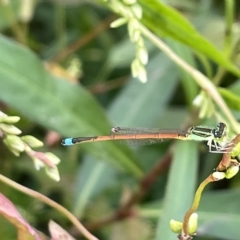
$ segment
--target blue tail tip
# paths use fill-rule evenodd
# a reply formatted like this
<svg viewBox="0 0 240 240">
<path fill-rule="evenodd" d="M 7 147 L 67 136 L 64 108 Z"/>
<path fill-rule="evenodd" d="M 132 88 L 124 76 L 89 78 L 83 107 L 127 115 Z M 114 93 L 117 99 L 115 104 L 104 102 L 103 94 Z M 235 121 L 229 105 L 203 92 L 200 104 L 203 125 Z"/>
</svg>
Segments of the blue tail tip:
<svg viewBox="0 0 240 240">
<path fill-rule="evenodd" d="M 72 138 L 65 138 L 67 139 L 63 139 L 61 143 L 61 145 L 65 146 L 69 146 L 73 145 Z"/>
</svg>

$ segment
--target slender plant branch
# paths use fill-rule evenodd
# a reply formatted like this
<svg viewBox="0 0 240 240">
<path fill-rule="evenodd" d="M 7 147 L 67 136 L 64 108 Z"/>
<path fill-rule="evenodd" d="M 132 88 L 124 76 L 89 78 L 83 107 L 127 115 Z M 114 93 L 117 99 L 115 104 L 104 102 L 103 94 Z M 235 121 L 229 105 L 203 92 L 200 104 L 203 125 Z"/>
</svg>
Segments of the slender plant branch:
<svg viewBox="0 0 240 240">
<path fill-rule="evenodd" d="M 20 26 L 17 22 L 16 17 L 14 15 L 11 4 L 11 1 L 8 1 L 10 2 L 6 4 L 0 3 L 0 6 L 3 6 L 4 9 L 4 13 L 10 24 L 11 29 L 16 38 L 20 43 L 25 44 L 26 44 L 26 42 L 25 38 L 24 33 Z"/>
<path fill-rule="evenodd" d="M 173 52 L 168 46 L 145 27 L 143 25 L 139 25 L 143 35 L 151 41 L 159 48 L 171 59 L 178 65 L 182 68 L 189 74 L 193 77 L 199 86 L 208 93 L 220 108 L 225 115 L 233 129 L 237 132 L 240 132 L 240 128 L 237 122 L 233 116 L 231 112 L 222 98 L 219 94 L 216 88 L 212 82 L 204 75 L 200 72 L 191 66 L 189 65 Z"/>
<path fill-rule="evenodd" d="M 98 25 L 93 29 L 86 34 L 86 35 L 82 37 L 82 36 L 74 42 L 69 45 L 60 52 L 55 56 L 51 59 L 51 61 L 58 62 L 59 62 L 74 52 L 78 49 L 86 44 L 103 31 L 107 28 L 108 28 L 110 23 L 115 19 L 115 16 L 111 15 L 111 16 L 107 18 Z"/>
<path fill-rule="evenodd" d="M 239 149 L 238 145 L 240 142 L 240 134 L 238 134 L 231 142 L 229 146 L 230 146 L 228 152 L 224 153 L 222 158 L 220 162 L 216 168 L 215 172 L 226 172 L 229 167 L 234 166 L 239 166 L 239 162 L 235 161 L 230 157 L 233 155 L 239 155 Z M 215 179 L 213 175 L 214 174 L 210 174 L 199 186 L 195 194 L 194 200 L 192 205 L 186 213 L 184 217 L 182 231 L 183 235 L 188 235 L 188 228 L 189 220 L 191 216 L 197 209 L 199 205 L 201 198 L 202 193 L 207 184 L 211 182 L 217 181 L 220 179 Z"/>
<path fill-rule="evenodd" d="M 192 205 L 191 207 L 186 213 L 184 217 L 183 226 L 183 231 L 186 235 L 188 232 L 188 225 L 190 216 L 196 211 L 199 205 L 202 193 L 207 184 L 211 182 L 215 181 L 212 176 L 212 174 L 210 174 L 199 186 L 195 194 L 194 200 Z"/>
<path fill-rule="evenodd" d="M 127 81 L 127 76 L 123 76 L 109 81 L 88 86 L 87 88 L 91 93 L 95 94 L 99 94 L 116 89 L 124 85 Z"/>
<path fill-rule="evenodd" d="M 33 190 L 27 188 L 15 182 L 0 174 L 0 181 L 1 181 L 10 186 L 23 193 L 41 201 L 57 210 L 67 217 L 75 226 L 87 239 L 92 240 L 98 240 L 98 238 L 97 238 L 90 233 L 78 220 L 73 214 L 59 204 L 55 202 L 43 195 Z"/>
</svg>

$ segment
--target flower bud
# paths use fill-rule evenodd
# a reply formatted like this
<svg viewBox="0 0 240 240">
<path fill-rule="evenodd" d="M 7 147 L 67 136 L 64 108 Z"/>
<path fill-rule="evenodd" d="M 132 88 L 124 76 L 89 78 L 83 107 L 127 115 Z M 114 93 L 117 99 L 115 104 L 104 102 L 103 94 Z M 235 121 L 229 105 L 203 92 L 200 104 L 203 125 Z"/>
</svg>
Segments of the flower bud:
<svg viewBox="0 0 240 240">
<path fill-rule="evenodd" d="M 137 54 L 139 59 L 143 65 L 146 65 L 148 61 L 148 53 L 146 49 L 147 48 L 142 47 L 141 48 L 137 48 Z"/>
<path fill-rule="evenodd" d="M 139 23 L 135 18 L 131 18 L 128 23 L 128 31 L 130 39 L 133 42 L 137 42 L 141 35 L 141 33 L 139 29 Z"/>
<path fill-rule="evenodd" d="M 138 70 L 138 76 L 139 80 L 143 83 L 146 83 L 147 81 L 147 73 L 145 68 L 143 67 L 145 66 L 141 66 Z"/>
<path fill-rule="evenodd" d="M 0 116 L 0 122 L 5 123 L 12 124 L 17 123 L 20 119 L 20 117 L 18 116 L 9 116 L 5 115 L 7 116 Z"/>
<path fill-rule="evenodd" d="M 57 156 L 50 152 L 46 152 L 45 154 L 46 156 L 49 160 L 50 161 L 55 165 L 59 164 L 61 161 Z"/>
<path fill-rule="evenodd" d="M 233 166 L 229 167 L 226 171 L 226 178 L 229 179 L 233 177 L 238 173 L 239 169 L 239 165 L 235 166 Z"/>
<path fill-rule="evenodd" d="M 183 222 L 176 221 L 172 219 L 170 221 L 170 229 L 175 233 L 181 233 L 183 224 L 181 223 Z"/>
<path fill-rule="evenodd" d="M 193 105 L 199 107 L 201 106 L 203 101 L 203 97 L 201 93 L 199 94 L 195 97 L 193 101 Z"/>
<path fill-rule="evenodd" d="M 212 176 L 216 182 L 217 181 L 224 179 L 226 176 L 227 175 L 223 172 L 214 172 L 213 174 L 212 172 Z"/>
<path fill-rule="evenodd" d="M 34 163 L 35 168 L 37 171 L 41 169 L 41 168 L 45 166 L 45 165 L 42 161 L 35 157 L 31 157 Z"/>
<path fill-rule="evenodd" d="M 193 213 L 190 217 L 189 219 L 188 226 L 188 234 L 192 235 L 196 232 L 198 223 L 198 215 L 197 213 Z"/>
<path fill-rule="evenodd" d="M 138 29 L 136 29 L 134 30 L 132 35 L 130 35 L 130 40 L 134 43 L 136 43 L 139 39 L 141 35 L 141 31 Z"/>
<path fill-rule="evenodd" d="M 141 36 L 138 40 L 137 45 L 137 47 L 142 48 L 140 47 L 145 47 L 144 44 L 143 38 Z"/>
<path fill-rule="evenodd" d="M 231 151 L 231 156 L 234 157 L 238 156 L 240 152 L 240 143 L 239 143 L 235 145 Z M 230 146 L 231 148 L 231 143 Z"/>
<path fill-rule="evenodd" d="M 34 11 L 34 4 L 35 2 L 31 0 L 23 0 L 25 1 L 20 1 L 22 2 L 20 6 L 19 15 L 18 13 L 20 21 L 25 22 L 23 23 L 28 23 L 32 18 Z"/>
<path fill-rule="evenodd" d="M 6 114 L 1 111 L 0 112 L 0 118 L 4 116 L 8 116 Z"/>
<path fill-rule="evenodd" d="M 137 77 L 138 75 L 138 71 L 140 64 L 139 60 L 138 59 L 134 59 L 131 64 L 131 69 L 132 75 L 133 77 Z"/>
<path fill-rule="evenodd" d="M 18 135 L 21 134 L 21 130 L 16 127 L 15 126 L 3 123 L 0 123 L 0 129 L 2 129 L 2 131 L 6 134 Z"/>
<path fill-rule="evenodd" d="M 123 5 L 122 2 L 118 1 L 111 1 L 111 6 L 114 10 L 115 8 L 115 12 L 121 14 L 122 16 L 122 13 L 126 12 L 126 6 Z"/>
<path fill-rule="evenodd" d="M 43 146 L 43 142 L 42 142 L 36 138 L 32 136 L 28 135 L 24 136 L 20 138 L 31 147 L 34 148 L 42 147 Z"/>
<path fill-rule="evenodd" d="M 127 19 L 125 18 L 119 18 L 117 19 L 110 24 L 111 29 L 112 28 L 116 28 L 121 26 L 125 24 L 126 22 L 127 24 Z"/>
<path fill-rule="evenodd" d="M 201 92 L 193 101 L 193 105 L 194 105 L 200 108 L 199 117 L 199 118 L 203 119 L 203 118 L 211 116 L 211 115 L 213 111 L 213 105 L 211 101 L 208 97 L 205 92 L 201 91 Z"/>
<path fill-rule="evenodd" d="M 45 170 L 47 175 L 56 181 L 59 181 L 60 180 L 60 176 L 58 170 L 58 168 L 57 167 L 53 167 L 49 168 L 51 167 L 46 167 Z"/>
<path fill-rule="evenodd" d="M 12 135 L 8 135 L 3 139 L 5 140 L 3 140 L 6 145 L 7 146 L 8 146 L 11 151 L 17 156 L 19 156 L 20 152 L 23 152 L 25 149 L 25 145 L 23 141 L 18 136 Z"/>
<path fill-rule="evenodd" d="M 137 19 L 141 19 L 142 17 L 142 8 L 139 4 L 135 4 L 131 6 L 132 11 L 134 14 L 134 15 Z"/>
</svg>

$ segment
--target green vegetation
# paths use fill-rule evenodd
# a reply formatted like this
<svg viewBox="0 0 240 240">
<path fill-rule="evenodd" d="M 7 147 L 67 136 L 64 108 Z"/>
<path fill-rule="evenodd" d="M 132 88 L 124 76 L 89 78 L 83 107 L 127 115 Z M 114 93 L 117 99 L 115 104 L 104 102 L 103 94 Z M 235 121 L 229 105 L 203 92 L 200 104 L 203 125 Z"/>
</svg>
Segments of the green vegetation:
<svg viewBox="0 0 240 240">
<path fill-rule="evenodd" d="M 1 182 L 0 186 L 1 216 L 0 239 L 17 239 L 16 229 L 28 229 L 17 232 L 25 239 L 44 239 L 44 235 L 37 238 L 31 226 L 50 237 L 58 231 L 51 219 L 77 239 L 96 239 L 167 240 L 176 239 L 178 233 L 181 240 L 184 234 L 191 236 L 196 232 L 194 239 L 239 239 L 240 210 L 239 205 L 240 193 L 238 189 L 240 184 L 238 157 L 240 104 L 239 57 L 240 29 L 238 23 L 239 6 L 235 0 L 215 1 L 136 0 L 60 1 L 35 1 L 1 0 L 0 7 L 0 136 Z M 66 137 L 109 135 L 112 126 L 182 129 L 198 125 L 215 127 L 218 122 L 224 122 L 228 128 L 227 137 L 232 144 L 226 153 L 209 153 L 206 143 L 176 140 L 145 146 L 128 146 L 114 141 L 90 143 L 84 143 L 70 147 L 61 147 L 61 140 Z M 95 237 L 83 233 L 87 228 Z M 32 149 L 41 146 L 37 151 Z"/>
</svg>

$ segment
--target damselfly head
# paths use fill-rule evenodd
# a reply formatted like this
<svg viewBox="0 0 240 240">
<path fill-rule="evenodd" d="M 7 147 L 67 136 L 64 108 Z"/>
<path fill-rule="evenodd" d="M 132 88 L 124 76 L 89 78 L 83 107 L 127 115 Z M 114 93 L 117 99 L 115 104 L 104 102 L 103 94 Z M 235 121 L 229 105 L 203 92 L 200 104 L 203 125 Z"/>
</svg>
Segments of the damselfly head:
<svg viewBox="0 0 240 240">
<path fill-rule="evenodd" d="M 226 136 L 227 132 L 227 127 L 225 123 L 219 122 L 221 123 L 218 123 L 216 128 L 212 130 L 212 133 L 216 139 L 220 139 Z"/>
</svg>

